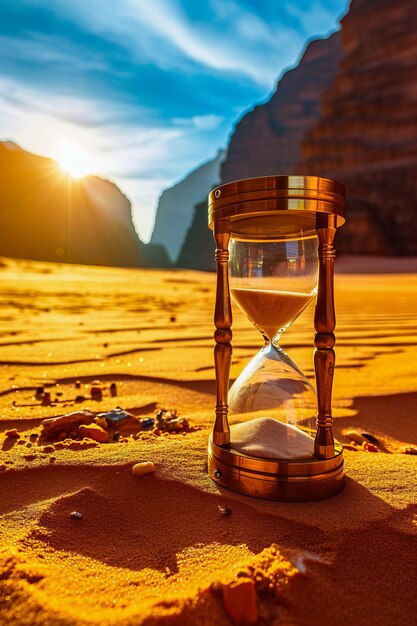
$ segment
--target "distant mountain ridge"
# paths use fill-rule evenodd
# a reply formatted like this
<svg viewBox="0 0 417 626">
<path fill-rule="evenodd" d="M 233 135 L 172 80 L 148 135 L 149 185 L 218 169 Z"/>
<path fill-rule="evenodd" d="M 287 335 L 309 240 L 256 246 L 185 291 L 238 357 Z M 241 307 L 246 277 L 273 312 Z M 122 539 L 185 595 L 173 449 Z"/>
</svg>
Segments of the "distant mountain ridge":
<svg viewBox="0 0 417 626">
<path fill-rule="evenodd" d="M 72 179 L 60 171 L 54 160 L 25 151 L 11 141 L 0 142 L 0 255 L 10 256 L 40 260 L 102 265 L 129 266 L 148 266 L 168 263 L 163 250 L 153 246 L 145 246 L 139 239 L 132 222 L 131 204 L 117 186 L 111 182 L 95 176 L 88 176 L 79 180 Z"/>
<path fill-rule="evenodd" d="M 158 203 L 154 229 L 150 244 L 162 244 L 167 251 L 171 261 L 176 264 L 181 253 L 187 233 L 193 220 L 194 210 L 195 205 L 205 199 L 212 188 L 220 183 L 220 167 L 226 155 L 226 151 L 222 150 L 214 158 L 195 169 L 174 186 L 163 191 Z"/>
</svg>

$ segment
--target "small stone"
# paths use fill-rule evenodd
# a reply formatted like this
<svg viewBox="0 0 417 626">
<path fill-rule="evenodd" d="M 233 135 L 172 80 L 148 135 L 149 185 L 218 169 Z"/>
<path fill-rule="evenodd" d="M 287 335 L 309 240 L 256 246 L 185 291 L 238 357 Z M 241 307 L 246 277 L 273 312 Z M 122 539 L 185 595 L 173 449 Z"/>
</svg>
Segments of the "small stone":
<svg viewBox="0 0 417 626">
<path fill-rule="evenodd" d="M 136 476 L 139 476 L 154 472 L 155 468 L 154 463 L 149 461 L 144 461 L 146 462 L 140 462 L 132 466 L 132 474 Z"/>
<path fill-rule="evenodd" d="M 108 424 L 106 418 L 98 416 L 94 419 L 94 423 L 95 423 L 99 426 L 104 429 L 107 429 Z"/>
<path fill-rule="evenodd" d="M 96 386 L 92 386 L 90 392 L 92 400 L 93 399 L 99 401 L 102 399 L 103 393 L 102 395 L 102 390 L 100 387 Z"/>
<path fill-rule="evenodd" d="M 232 513 L 232 509 L 228 507 L 224 507 L 220 505 L 218 505 L 218 509 L 221 514 L 227 516 L 228 516 Z"/>
<path fill-rule="evenodd" d="M 100 443 L 108 443 L 110 439 L 110 436 L 108 432 L 96 424 L 92 423 L 88 425 L 81 424 L 78 430 L 81 435 L 85 437 L 88 437 Z"/>
<path fill-rule="evenodd" d="M 351 429 L 344 432 L 345 436 L 349 438 L 351 441 L 360 445 L 361 445 L 368 442 L 366 438 L 359 432 Z"/>
<path fill-rule="evenodd" d="M 77 395 L 75 398 L 75 403 L 81 403 L 85 401 L 85 397 L 81 395 Z"/>
<path fill-rule="evenodd" d="M 142 430 L 146 430 L 151 428 L 154 426 L 155 422 L 154 418 L 146 418 L 142 420 L 141 421 L 141 426 Z"/>
<path fill-rule="evenodd" d="M 39 386 L 36 390 L 35 394 L 35 398 L 37 399 L 41 399 L 44 393 L 44 388 L 43 386 Z"/>
<path fill-rule="evenodd" d="M 81 387 L 81 381 L 79 380 L 78 379 L 75 383 L 75 387 L 76 389 L 80 389 Z"/>
<path fill-rule="evenodd" d="M 90 411 L 85 410 L 83 411 L 77 411 L 57 417 L 44 419 L 41 424 L 43 430 L 43 434 L 47 439 L 58 438 L 63 434 L 76 433 L 80 424 L 91 424 L 94 420 L 95 415 Z"/>
<path fill-rule="evenodd" d="M 380 444 L 379 443 L 378 439 L 373 435 L 369 433 L 365 432 L 361 432 L 360 434 L 367 440 L 372 443 L 376 445 Z"/>
<path fill-rule="evenodd" d="M 223 586 L 223 600 L 226 611 L 235 624 L 255 624 L 258 620 L 257 596 L 254 581 L 250 578 L 241 578 Z"/>
<path fill-rule="evenodd" d="M 16 430 L 18 429 L 10 429 L 5 432 L 5 436 L 8 438 L 20 438 L 20 433 Z"/>
<path fill-rule="evenodd" d="M 38 438 L 38 434 L 36 433 L 31 433 L 30 436 L 30 440 L 34 441 Z"/>
<path fill-rule="evenodd" d="M 402 453 L 412 455 L 417 455 L 417 447 L 411 446 L 406 446 L 408 447 L 404 447 L 401 451 Z"/>
<path fill-rule="evenodd" d="M 51 403 L 51 396 L 50 392 L 44 392 L 43 396 L 42 397 L 42 405 L 45 406 L 49 406 Z"/>
<path fill-rule="evenodd" d="M 135 425 L 137 422 L 137 418 L 132 414 L 128 412 L 123 410 L 120 406 L 116 408 L 104 413 L 99 413 L 98 418 L 104 418 L 113 426 L 118 426 L 121 422 L 132 421 Z"/>
<path fill-rule="evenodd" d="M 117 387 L 116 383 L 112 382 L 110 386 L 110 393 L 112 397 L 118 396 L 117 395 Z"/>
<path fill-rule="evenodd" d="M 172 323 L 176 322 L 176 317 L 174 316 L 170 316 L 169 321 Z"/>
<path fill-rule="evenodd" d="M 76 511 L 72 511 L 70 514 L 70 517 L 76 519 L 81 519 L 83 518 L 83 514 L 80 512 Z"/>
<path fill-rule="evenodd" d="M 30 448 L 34 445 L 30 442 L 28 442 L 26 445 L 27 448 Z"/>
</svg>

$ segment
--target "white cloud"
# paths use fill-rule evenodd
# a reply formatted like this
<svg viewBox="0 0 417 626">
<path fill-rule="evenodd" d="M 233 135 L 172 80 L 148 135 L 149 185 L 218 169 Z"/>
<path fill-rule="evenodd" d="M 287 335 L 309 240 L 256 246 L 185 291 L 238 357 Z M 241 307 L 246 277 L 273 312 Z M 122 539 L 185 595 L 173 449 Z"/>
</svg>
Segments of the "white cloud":
<svg viewBox="0 0 417 626">
<path fill-rule="evenodd" d="M 295 61 L 303 43 L 303 36 L 294 29 L 283 24 L 272 25 L 265 22 L 255 14 L 232 2 L 227 3 L 229 14 L 234 16 L 221 28 L 217 28 L 215 23 L 191 22 L 183 10 L 178 0 L 153 0 L 149 2 L 138 2 L 134 0 L 121 0 L 107 4 L 103 11 L 102 0 L 73 0 L 69 2 L 65 0 L 36 0 L 37 5 L 41 4 L 60 15 L 64 15 L 81 25 L 90 32 L 98 33 L 127 48 L 138 60 L 154 62 L 160 67 L 186 69 L 185 60 L 192 64 L 187 69 L 194 72 L 199 64 L 216 71 L 227 73 L 238 73 L 266 88 L 271 88 L 281 67 L 286 67 Z"/>
</svg>

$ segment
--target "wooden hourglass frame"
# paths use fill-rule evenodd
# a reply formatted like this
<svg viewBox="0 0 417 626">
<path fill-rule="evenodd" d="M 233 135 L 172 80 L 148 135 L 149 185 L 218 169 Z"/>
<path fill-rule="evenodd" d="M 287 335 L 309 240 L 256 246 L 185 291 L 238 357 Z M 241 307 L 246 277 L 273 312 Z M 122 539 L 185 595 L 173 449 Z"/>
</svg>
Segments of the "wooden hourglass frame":
<svg viewBox="0 0 417 626">
<path fill-rule="evenodd" d="M 214 320 L 216 329 L 214 335 L 215 343 L 214 356 L 217 394 L 214 427 L 209 439 L 208 454 L 209 475 L 220 485 L 241 493 L 267 499 L 292 501 L 315 500 L 335 495 L 344 487 L 343 446 L 333 438 L 331 399 L 335 361 L 334 344 L 335 315 L 333 282 L 335 253 L 334 240 L 336 229 L 344 223 L 345 193 L 343 185 L 331 179 L 309 176 L 267 176 L 228 183 L 213 190 L 209 196 L 209 227 L 213 230 L 216 246 L 217 285 Z M 317 394 L 317 416 L 313 458 L 305 460 L 283 460 L 259 458 L 234 450 L 230 442 L 230 430 L 228 420 L 228 394 L 232 349 L 232 312 L 229 282 L 229 241 L 241 219 L 255 219 L 267 215 L 284 216 L 295 224 L 307 216 L 315 225 L 315 234 L 318 238 L 318 286 L 315 313 L 314 364 Z"/>
</svg>

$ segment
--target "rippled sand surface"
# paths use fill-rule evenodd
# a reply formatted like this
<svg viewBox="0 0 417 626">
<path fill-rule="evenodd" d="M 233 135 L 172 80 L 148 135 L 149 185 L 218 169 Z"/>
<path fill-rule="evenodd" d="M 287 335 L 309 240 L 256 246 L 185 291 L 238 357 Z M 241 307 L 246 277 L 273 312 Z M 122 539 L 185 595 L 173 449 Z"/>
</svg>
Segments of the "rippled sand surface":
<svg viewBox="0 0 417 626">
<path fill-rule="evenodd" d="M 346 450 L 346 488 L 339 496 L 322 502 L 295 504 L 264 502 L 220 490 L 206 474 L 206 446 L 214 406 L 213 329 L 214 275 L 188 271 L 131 270 L 60 265 L 3 259 L 0 281 L 0 624 L 61 626 L 102 624 L 115 626 L 160 625 L 231 625 L 233 613 L 228 589 L 233 589 L 251 623 L 324 625 L 412 624 L 417 610 L 412 581 L 416 579 L 416 456 L 402 453 L 404 447 L 417 445 L 417 277 L 413 263 L 371 261 L 372 274 L 363 273 L 367 261 L 341 259 L 336 283 L 337 323 L 337 363 L 334 392 L 335 434 L 345 443 L 351 442 L 345 431 L 351 428 L 372 434 L 379 440 L 379 453 Z M 118 405 L 140 416 L 151 416 L 160 408 L 174 408 L 197 428 L 186 435 L 152 436 L 74 450 L 64 445 L 47 452 L 39 438 L 30 442 L 30 433 L 40 434 L 40 420 L 78 409 L 105 411 Z M 313 309 L 311 304 L 284 336 L 281 343 L 298 366 L 312 379 Z M 262 345 L 262 338 L 238 310 L 234 311 L 232 380 Z M 152 459 L 157 472 L 137 479 L 131 476 L 132 463 Z M 91 400 L 91 383 L 98 379 L 103 388 L 103 400 Z M 35 397 L 38 386 L 51 394 L 50 406 Z M 23 442 L 5 437 L 5 431 L 16 427 Z M 110 383 L 117 383 L 117 397 L 110 396 Z M 252 597 L 241 584 L 242 580 L 255 591 Z M 79 520 L 70 516 L 73 510 L 83 513 Z"/>
</svg>

